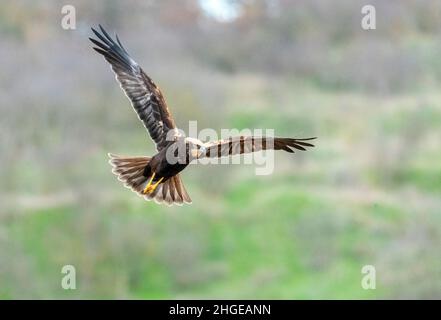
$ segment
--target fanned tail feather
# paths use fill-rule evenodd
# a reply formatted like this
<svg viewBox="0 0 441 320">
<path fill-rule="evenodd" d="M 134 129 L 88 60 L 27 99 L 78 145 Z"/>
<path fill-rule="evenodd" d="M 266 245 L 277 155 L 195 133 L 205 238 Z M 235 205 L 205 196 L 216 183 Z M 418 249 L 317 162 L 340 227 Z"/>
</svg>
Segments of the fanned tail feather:
<svg viewBox="0 0 441 320">
<path fill-rule="evenodd" d="M 142 157 L 128 157 L 109 154 L 110 159 L 109 162 L 113 167 L 112 171 L 125 186 L 135 192 L 146 200 L 153 200 L 158 203 L 164 202 L 168 205 L 172 205 L 174 204 L 181 205 L 184 203 L 191 203 L 192 201 L 187 192 L 179 174 L 174 176 L 159 185 L 152 194 L 144 194 L 143 191 L 147 184 L 150 178 L 143 175 L 144 169 L 151 159 L 151 157 L 144 156 Z"/>
</svg>

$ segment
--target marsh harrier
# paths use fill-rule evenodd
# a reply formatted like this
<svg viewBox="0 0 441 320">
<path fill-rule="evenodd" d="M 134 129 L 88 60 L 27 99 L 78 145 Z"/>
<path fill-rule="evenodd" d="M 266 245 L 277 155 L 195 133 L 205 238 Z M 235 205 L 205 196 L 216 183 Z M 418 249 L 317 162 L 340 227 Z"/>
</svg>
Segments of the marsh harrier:
<svg viewBox="0 0 441 320">
<path fill-rule="evenodd" d="M 228 139 L 203 143 L 197 139 L 186 137 L 178 131 L 165 100 L 159 88 L 134 60 L 130 56 L 119 40 L 117 35 L 114 40 L 100 25 L 100 32 L 92 28 L 93 32 L 98 39 L 89 38 L 97 46 L 93 48 L 109 62 L 118 82 L 130 101 L 139 118 L 143 123 L 156 145 L 157 153 L 151 157 L 144 156 L 134 157 L 118 156 L 113 154 L 109 154 L 112 171 L 124 185 L 148 200 L 154 199 L 157 203 L 176 204 L 191 203 L 191 199 L 186 190 L 179 174 L 191 161 L 205 157 L 220 157 L 253 152 L 270 149 L 275 150 L 282 150 L 293 153 L 295 149 L 304 151 L 306 147 L 313 147 L 311 143 L 305 142 L 316 138 L 298 139 L 270 137 L 244 136 L 232 137 Z"/>
</svg>

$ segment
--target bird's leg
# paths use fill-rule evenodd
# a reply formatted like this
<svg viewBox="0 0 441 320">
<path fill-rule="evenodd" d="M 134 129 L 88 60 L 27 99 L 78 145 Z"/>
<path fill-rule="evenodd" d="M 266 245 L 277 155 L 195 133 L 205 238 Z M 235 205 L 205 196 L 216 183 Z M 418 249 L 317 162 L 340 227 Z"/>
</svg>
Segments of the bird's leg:
<svg viewBox="0 0 441 320">
<path fill-rule="evenodd" d="M 154 171 L 148 183 L 144 189 L 143 192 L 144 194 L 148 193 L 148 189 L 149 190 L 153 180 L 155 176 L 155 172 Z"/>
<path fill-rule="evenodd" d="M 164 178 L 162 177 L 153 185 L 151 185 L 147 191 L 149 193 L 153 193 L 157 187 L 161 182 Z"/>
<path fill-rule="evenodd" d="M 145 194 L 149 194 L 154 192 L 157 187 L 162 181 L 164 178 L 162 177 L 155 183 L 152 185 L 152 182 L 155 176 L 155 174 L 154 172 L 150 180 L 146 186 L 143 192 Z"/>
</svg>

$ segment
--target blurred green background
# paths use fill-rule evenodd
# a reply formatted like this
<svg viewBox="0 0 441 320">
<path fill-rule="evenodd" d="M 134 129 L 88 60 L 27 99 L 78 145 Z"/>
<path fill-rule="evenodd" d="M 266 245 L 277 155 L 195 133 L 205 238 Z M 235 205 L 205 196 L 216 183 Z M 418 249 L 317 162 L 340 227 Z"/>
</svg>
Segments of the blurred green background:
<svg viewBox="0 0 441 320">
<path fill-rule="evenodd" d="M 441 298 L 441 2 L 436 0 L 368 1 L 376 7 L 377 30 L 363 31 L 360 25 L 362 1 L 275 0 L 209 1 L 67 1 L 76 7 L 77 30 L 64 30 L 61 26 L 61 1 L 7 1 L 0 4 L 0 164 L 0 297 L 4 299 L 29 298 L 148 298 L 279 298 L 283 299 L 390 298 Z M 161 87 L 178 125 L 187 130 L 189 120 L 198 120 L 198 128 L 273 128 L 278 136 L 298 137 L 319 136 L 316 148 L 306 153 L 276 153 L 276 168 L 271 176 L 256 176 L 252 165 L 191 166 L 182 175 L 193 202 L 192 206 L 168 207 L 146 202 L 127 189 L 111 174 L 106 154 L 153 155 L 154 147 L 103 59 L 90 48 L 91 27 L 99 23 L 119 35 L 131 55 Z M 76 266 L 77 290 L 61 289 L 61 267 L 67 264 Z M 361 285 L 363 265 L 376 266 L 376 290 L 364 290 Z"/>
</svg>

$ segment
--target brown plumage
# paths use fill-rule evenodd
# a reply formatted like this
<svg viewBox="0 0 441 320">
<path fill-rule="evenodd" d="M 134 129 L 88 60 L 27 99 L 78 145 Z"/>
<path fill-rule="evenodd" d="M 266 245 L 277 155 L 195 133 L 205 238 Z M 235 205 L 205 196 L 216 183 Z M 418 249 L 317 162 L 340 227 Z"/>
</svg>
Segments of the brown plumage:
<svg viewBox="0 0 441 320">
<path fill-rule="evenodd" d="M 305 147 L 312 147 L 314 146 L 311 144 L 304 141 L 316 139 L 314 138 L 301 139 L 281 138 L 264 137 L 244 136 L 232 137 L 228 139 L 211 142 L 205 144 L 207 149 L 206 154 L 207 157 L 219 157 L 255 152 L 268 149 L 277 150 L 283 150 L 291 153 L 295 153 L 292 148 L 305 151 Z"/>
<path fill-rule="evenodd" d="M 282 150 L 293 153 L 295 149 L 304 151 L 308 147 L 314 147 L 308 141 L 316 138 L 301 139 L 243 136 L 205 143 L 193 138 L 187 138 L 181 135 L 176 126 L 160 89 L 131 57 L 116 36 L 116 41 L 110 37 L 103 28 L 99 25 L 101 33 L 92 28 L 93 32 L 99 40 L 88 38 L 97 46 L 93 48 L 109 62 L 118 82 L 130 101 L 139 118 L 143 123 L 155 143 L 158 153 L 151 157 L 126 157 L 109 154 L 112 171 L 124 185 L 148 200 L 154 200 L 159 203 L 176 204 L 191 203 L 191 199 L 186 190 L 179 174 L 191 161 L 205 157 L 220 157 L 266 150 Z"/>
<path fill-rule="evenodd" d="M 188 194 L 183 184 L 179 174 L 174 175 L 173 177 L 160 184 L 152 194 L 143 194 L 143 190 L 148 178 L 143 175 L 144 169 L 151 160 L 151 157 L 125 157 L 109 154 L 110 159 L 110 163 L 113 167 L 112 172 L 117 175 L 119 180 L 123 182 L 125 186 L 149 200 L 155 199 L 158 203 L 165 202 L 169 204 L 174 203 L 179 205 L 185 203 L 191 203 L 191 199 Z"/>
</svg>

